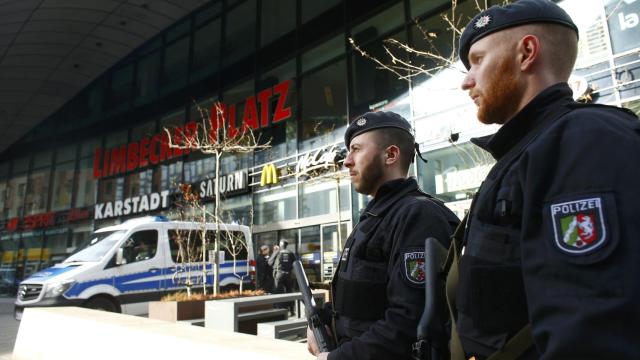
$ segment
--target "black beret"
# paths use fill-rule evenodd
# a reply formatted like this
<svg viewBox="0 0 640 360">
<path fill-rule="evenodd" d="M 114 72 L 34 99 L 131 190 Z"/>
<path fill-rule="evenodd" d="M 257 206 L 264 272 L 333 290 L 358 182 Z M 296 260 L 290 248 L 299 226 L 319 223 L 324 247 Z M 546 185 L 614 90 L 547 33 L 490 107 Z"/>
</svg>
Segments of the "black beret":
<svg viewBox="0 0 640 360">
<path fill-rule="evenodd" d="M 568 14 L 556 4 L 548 0 L 522 0 L 503 6 L 499 6 L 495 5 L 484 11 L 476 15 L 467 25 L 460 38 L 460 58 L 466 68 L 470 68 L 468 57 L 470 47 L 478 40 L 492 33 L 511 27 L 533 23 L 553 23 L 566 26 L 576 32 L 576 36 L 578 36 L 578 29 Z"/>
<path fill-rule="evenodd" d="M 407 120 L 398 114 L 391 112 L 378 111 L 380 112 L 369 112 L 357 118 L 351 122 L 346 131 L 344 137 L 345 145 L 348 150 L 352 138 L 363 133 L 373 130 L 383 128 L 397 128 L 405 131 L 414 137 L 411 125 Z"/>
</svg>

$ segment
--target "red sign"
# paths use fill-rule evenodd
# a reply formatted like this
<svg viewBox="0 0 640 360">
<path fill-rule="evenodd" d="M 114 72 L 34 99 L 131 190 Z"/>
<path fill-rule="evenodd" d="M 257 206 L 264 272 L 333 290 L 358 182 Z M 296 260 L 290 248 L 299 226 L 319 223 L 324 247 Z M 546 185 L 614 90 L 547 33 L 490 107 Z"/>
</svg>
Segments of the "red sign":
<svg viewBox="0 0 640 360">
<path fill-rule="evenodd" d="M 33 230 L 63 225 L 69 223 L 89 219 L 92 217 L 92 212 L 87 209 L 71 209 L 63 211 L 43 213 L 25 216 L 22 219 L 17 217 L 9 219 L 4 225 L 4 230 L 10 232 L 21 230 Z M 0 224 L 0 231 L 3 230 Z"/>
<path fill-rule="evenodd" d="M 164 131 L 151 137 L 146 137 L 137 142 L 130 143 L 109 149 L 96 149 L 94 155 L 93 173 L 94 179 L 121 174 L 171 159 L 180 156 L 188 154 L 190 150 L 170 147 L 169 136 Z M 270 123 L 274 124 L 290 118 L 292 114 L 291 108 L 285 106 L 291 80 L 287 80 L 270 88 L 260 91 L 257 96 L 252 95 L 246 99 L 240 129 L 252 129 L 267 128 L 269 124 L 269 105 L 273 97 L 277 95 L 277 103 Z M 227 126 L 227 134 L 231 139 L 241 133 L 237 126 L 236 105 L 214 104 L 210 110 L 211 116 L 210 120 L 212 136 L 222 126 Z M 173 128 L 172 143 L 180 144 L 183 138 L 189 138 L 196 133 L 198 126 L 196 121 L 191 121 L 182 127 Z"/>
</svg>

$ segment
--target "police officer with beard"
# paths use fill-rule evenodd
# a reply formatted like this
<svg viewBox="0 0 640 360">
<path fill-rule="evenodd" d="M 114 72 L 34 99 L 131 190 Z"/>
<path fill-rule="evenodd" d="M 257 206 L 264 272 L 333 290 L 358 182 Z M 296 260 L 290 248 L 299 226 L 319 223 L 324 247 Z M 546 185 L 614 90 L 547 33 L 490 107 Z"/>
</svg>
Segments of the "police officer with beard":
<svg viewBox="0 0 640 360">
<path fill-rule="evenodd" d="M 352 184 L 359 193 L 373 196 L 346 242 L 332 282 L 333 331 L 340 345 L 329 353 L 319 353 L 313 334 L 309 330 L 307 335 L 309 351 L 320 359 L 340 360 L 355 359 L 410 359 L 411 344 L 416 340 L 416 328 L 424 306 L 424 241 L 428 236 L 438 239 L 444 246 L 448 246 L 450 234 L 460 220 L 439 201 L 421 191 L 415 179 L 407 176 L 409 167 L 413 160 L 416 147 L 410 124 L 398 114 L 387 112 L 366 113 L 351 123 L 345 134 L 345 144 L 349 152 L 343 164 L 348 168 Z"/>
<path fill-rule="evenodd" d="M 461 84 L 478 107 L 477 119 L 486 124 L 503 124 L 494 135 L 473 140 L 497 160 L 473 201 L 462 242 L 464 249 L 457 268 L 460 278 L 450 275 L 448 281 L 448 298 L 455 321 L 451 350 L 455 359 L 471 358 L 484 359 L 494 354 L 504 359 L 625 359 L 638 358 L 640 351 L 640 240 L 640 224 L 636 215 L 640 200 L 638 181 L 640 174 L 640 123 L 635 115 L 623 109 L 600 105 L 585 105 L 574 102 L 567 81 L 576 60 L 578 29 L 566 12 L 548 0 L 522 0 L 502 7 L 495 6 L 475 16 L 464 30 L 460 42 L 460 58 L 469 71 Z"/>
</svg>

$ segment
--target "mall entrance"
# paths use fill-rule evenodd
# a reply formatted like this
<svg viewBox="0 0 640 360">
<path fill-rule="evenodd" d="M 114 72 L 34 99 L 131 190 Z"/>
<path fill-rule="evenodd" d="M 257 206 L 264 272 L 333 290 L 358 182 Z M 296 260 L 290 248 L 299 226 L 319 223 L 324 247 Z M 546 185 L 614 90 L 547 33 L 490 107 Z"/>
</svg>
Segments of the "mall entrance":
<svg viewBox="0 0 640 360">
<path fill-rule="evenodd" d="M 301 260 L 306 273 L 311 283 L 325 283 L 330 281 L 342 249 L 351 229 L 351 221 L 346 221 L 341 223 L 340 230 L 337 223 L 331 223 L 305 226 L 293 229 L 284 229 L 254 234 L 253 239 L 255 255 L 259 246 L 266 245 L 272 248 L 274 245 L 278 244 L 281 239 L 286 239 L 289 244 L 288 249 L 294 252 L 299 260 Z"/>
</svg>

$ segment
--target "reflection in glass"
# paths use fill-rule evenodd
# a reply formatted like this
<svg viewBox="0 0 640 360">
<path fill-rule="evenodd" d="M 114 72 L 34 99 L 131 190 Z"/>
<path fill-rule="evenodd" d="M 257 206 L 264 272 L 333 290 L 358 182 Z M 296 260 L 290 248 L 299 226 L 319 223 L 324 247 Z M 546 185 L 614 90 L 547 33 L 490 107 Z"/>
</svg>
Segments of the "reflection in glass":
<svg viewBox="0 0 640 360">
<path fill-rule="evenodd" d="M 299 150 L 304 151 L 313 149 L 325 144 L 335 143 L 341 140 L 347 125 L 346 92 L 346 68 L 344 60 L 340 60 L 304 77 L 301 88 L 303 104 L 299 132 Z"/>
<path fill-rule="evenodd" d="M 270 191 L 254 194 L 254 207 L 255 205 L 254 220 L 255 224 L 261 225 L 279 221 L 294 219 L 296 218 L 296 188 L 293 186 L 288 186 L 283 188 L 268 190 Z"/>
<path fill-rule="evenodd" d="M 263 46 L 268 44 L 279 37 L 294 29 L 296 20 L 296 0 L 271 0 L 269 1 L 262 1 L 261 18 L 261 25 L 262 29 L 261 34 L 261 45 Z"/>
<path fill-rule="evenodd" d="M 212 21 L 195 31 L 194 38 L 193 60 L 192 67 L 192 73 L 197 77 L 215 72 L 219 68 L 220 54 L 221 30 L 221 18 Z"/>
<path fill-rule="evenodd" d="M 58 163 L 54 171 L 53 195 L 51 209 L 55 211 L 67 209 L 71 206 L 71 201 L 75 166 L 74 162 Z"/>
<path fill-rule="evenodd" d="M 96 181 L 93 177 L 93 158 L 86 158 L 79 161 L 78 184 L 76 190 L 76 202 L 75 207 L 79 208 L 95 204 L 96 196 Z"/>
<path fill-rule="evenodd" d="M 495 161 L 489 153 L 470 143 L 466 143 L 425 153 L 424 157 L 430 160 L 427 164 L 419 163 L 418 181 L 421 188 L 426 192 L 434 195 L 439 198 L 461 218 L 470 205 L 471 199 L 492 167 Z"/>
<path fill-rule="evenodd" d="M 336 214 L 338 208 L 337 187 L 335 179 L 319 182 L 305 182 L 301 183 L 300 188 L 299 207 L 300 205 L 300 216 L 305 217 L 329 214 Z M 349 185 L 347 181 L 343 180 L 340 185 L 340 207 L 341 211 L 347 211 L 349 208 Z"/>
<path fill-rule="evenodd" d="M 325 0 L 321 1 L 301 1 L 302 12 L 302 20 L 301 18 L 302 23 L 306 23 L 308 21 L 341 3 L 341 0 Z"/>
<path fill-rule="evenodd" d="M 224 46 L 224 53 L 223 64 L 228 65 L 232 64 L 250 54 L 254 51 L 255 47 L 256 9 L 256 0 L 246 1 L 239 6 L 230 11 L 227 16 L 225 32 L 226 36 Z"/>
<path fill-rule="evenodd" d="M 50 172 L 48 168 L 44 170 L 41 170 L 32 172 L 29 177 L 25 202 L 25 214 L 38 214 L 46 211 L 49 191 L 49 180 Z"/>
<path fill-rule="evenodd" d="M 23 215 L 24 197 L 26 193 L 27 178 L 25 174 L 20 176 L 16 176 L 9 180 L 7 190 L 7 194 L 6 207 L 8 210 L 8 217 L 18 217 Z"/>
</svg>

